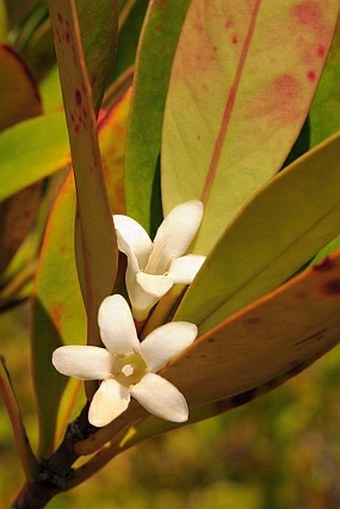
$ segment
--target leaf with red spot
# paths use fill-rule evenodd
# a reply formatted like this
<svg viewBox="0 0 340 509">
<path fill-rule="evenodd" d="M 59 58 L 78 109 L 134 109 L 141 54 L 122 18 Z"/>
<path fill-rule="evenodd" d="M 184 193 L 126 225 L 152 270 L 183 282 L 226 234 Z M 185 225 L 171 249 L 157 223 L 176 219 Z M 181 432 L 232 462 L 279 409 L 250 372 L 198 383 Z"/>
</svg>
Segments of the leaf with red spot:
<svg viewBox="0 0 340 509">
<path fill-rule="evenodd" d="M 14 49 L 6 45 L 0 44 L 0 67 L 1 85 L 0 120 L 0 131 L 9 128 L 19 122 L 41 114 L 42 108 L 40 99 L 36 85 L 24 61 Z M 39 206 L 40 190 L 40 184 L 26 188 L 4 201 L 0 205 L 0 274 L 4 270 L 20 246 L 35 221 Z M 2 173 L 2 178 L 7 181 L 16 181 L 16 167 L 12 167 L 12 172 Z"/>
<path fill-rule="evenodd" d="M 166 214 L 178 203 L 191 199 L 201 199 L 205 207 L 203 222 L 195 242 L 194 251 L 206 255 L 232 219 L 251 195 L 279 170 L 300 130 L 308 112 L 332 39 L 338 8 L 338 0 L 285 0 L 270 2 L 251 0 L 236 2 L 193 0 L 190 5 L 179 41 L 172 69 L 164 119 L 161 173 L 163 207 Z M 318 50 L 321 45 L 323 49 L 322 55 Z"/>
<path fill-rule="evenodd" d="M 76 237 L 77 266 L 88 319 L 88 342 L 92 344 L 101 344 L 97 322 L 97 313 L 101 301 L 114 290 L 117 267 L 117 251 L 115 234 L 106 191 L 97 135 L 97 127 L 90 82 L 88 77 L 81 43 L 79 26 L 75 2 L 71 0 L 62 0 L 57 3 L 51 0 L 49 6 L 62 89 L 72 157 L 78 201 L 77 210 L 79 225 Z M 114 34 L 115 27 L 110 26 Z"/>
<path fill-rule="evenodd" d="M 238 312 L 196 340 L 192 345 L 160 371 L 160 375 L 172 382 L 184 395 L 189 405 L 190 413 L 188 424 L 208 418 L 245 403 L 258 396 L 271 390 L 298 373 L 338 344 L 340 340 L 340 250 L 318 265 L 301 274 L 279 288 Z M 96 460 L 103 465 L 119 452 L 150 436 L 176 428 L 176 424 L 153 417 L 144 412 L 144 418 L 133 424 L 133 434 L 131 428 L 126 430 L 126 437 L 118 436 L 118 442 L 113 438 L 112 447 L 102 451 Z M 88 440 L 76 445 L 81 454 L 91 454 L 111 438 L 110 425 L 99 431 Z M 91 460 L 86 467 L 91 469 Z"/>
<path fill-rule="evenodd" d="M 82 386 L 75 387 L 72 383 L 65 387 L 68 380 L 55 370 L 51 362 L 51 353 L 61 344 L 84 344 L 86 336 L 86 319 L 76 270 L 74 244 L 74 218 L 76 206 L 76 196 L 73 175 L 69 173 L 58 193 L 50 214 L 40 255 L 32 298 L 32 358 L 38 408 L 44 409 L 39 412 L 40 422 L 40 452 L 44 457 L 53 447 L 57 422 L 59 418 L 58 432 L 63 433 L 65 429 L 60 429 L 63 424 L 76 417 L 77 405 L 66 405 L 60 408 L 61 400 L 67 398 L 81 400 L 83 395 Z M 113 213 L 124 213 L 124 201 L 122 195 L 124 142 L 125 143 L 130 95 L 129 91 L 108 113 L 99 126 L 99 138 L 106 183 L 107 185 L 111 209 Z M 49 387 L 53 387 L 52 393 Z"/>
</svg>

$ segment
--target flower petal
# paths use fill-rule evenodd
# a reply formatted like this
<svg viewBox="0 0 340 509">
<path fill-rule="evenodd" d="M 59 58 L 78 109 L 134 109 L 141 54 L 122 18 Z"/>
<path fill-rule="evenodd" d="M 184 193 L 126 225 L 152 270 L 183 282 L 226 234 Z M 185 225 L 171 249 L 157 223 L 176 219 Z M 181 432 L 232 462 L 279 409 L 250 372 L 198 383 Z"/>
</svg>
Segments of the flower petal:
<svg viewBox="0 0 340 509">
<path fill-rule="evenodd" d="M 52 362 L 55 368 L 61 373 L 65 375 L 75 377 L 84 380 L 102 380 L 110 374 L 113 360 L 112 355 L 106 349 L 94 346 L 70 345 L 57 348 L 53 353 L 52 358 Z"/>
<path fill-rule="evenodd" d="M 173 358 L 184 350 L 193 343 L 197 336 L 198 329 L 196 325 L 188 322 L 170 322 L 159 327 L 151 332 L 140 345 L 140 353 L 151 372 L 157 372 L 169 362 Z"/>
<path fill-rule="evenodd" d="M 118 248 L 128 256 L 133 253 L 137 259 L 140 268 L 143 269 L 146 264 L 153 247 L 153 244 L 147 233 L 139 223 L 126 215 L 117 214 L 113 216 L 114 225 L 116 229 L 117 235 Z"/>
<path fill-rule="evenodd" d="M 88 417 L 90 423 L 97 427 L 101 427 L 110 423 L 127 409 L 130 401 L 130 393 L 128 389 L 112 378 L 108 378 L 102 382 L 99 388 L 94 395 L 90 405 Z"/>
<path fill-rule="evenodd" d="M 166 276 L 162 276 L 147 274 L 140 272 L 135 276 L 135 282 L 131 281 L 132 277 L 128 269 L 126 273 L 126 283 L 132 307 L 134 317 L 139 321 L 146 319 L 151 309 L 168 291 L 173 285 L 171 279 Z"/>
<path fill-rule="evenodd" d="M 131 394 L 147 411 L 156 416 L 172 422 L 185 422 L 188 418 L 188 407 L 185 399 L 181 392 L 173 385 L 168 381 L 158 375 L 151 373 L 147 373 L 142 379 L 142 380 L 131 389 Z"/>
<path fill-rule="evenodd" d="M 126 353 L 139 350 L 139 342 L 130 308 L 125 299 L 120 294 L 115 294 L 104 299 L 99 309 L 98 316 L 98 321 L 101 337 L 103 342 L 110 352 L 114 354 L 126 354 Z"/>
<path fill-rule="evenodd" d="M 154 242 L 154 246 L 145 269 L 146 272 L 157 274 L 163 274 L 167 270 L 169 265 L 172 260 L 181 256 L 186 252 L 195 236 L 197 232 L 201 222 L 203 214 L 203 206 L 200 201 L 192 200 L 181 204 L 175 207 L 166 217 L 158 229 Z"/>
<path fill-rule="evenodd" d="M 205 256 L 191 254 L 175 259 L 171 264 L 168 273 L 168 277 L 176 284 L 183 284 L 187 285 L 191 283 L 200 269 L 204 262 L 206 258 Z"/>
<path fill-rule="evenodd" d="M 146 293 L 156 298 L 160 298 L 166 294 L 173 285 L 172 280 L 167 276 L 157 275 L 151 274 L 147 274 L 143 272 L 139 272 L 136 277 L 138 283 Z"/>
</svg>

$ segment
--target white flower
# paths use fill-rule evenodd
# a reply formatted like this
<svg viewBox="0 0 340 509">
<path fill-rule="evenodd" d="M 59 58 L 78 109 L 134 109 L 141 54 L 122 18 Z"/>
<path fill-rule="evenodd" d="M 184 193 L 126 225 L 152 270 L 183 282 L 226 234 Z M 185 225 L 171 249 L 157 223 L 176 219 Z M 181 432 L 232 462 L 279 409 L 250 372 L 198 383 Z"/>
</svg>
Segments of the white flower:
<svg viewBox="0 0 340 509">
<path fill-rule="evenodd" d="M 203 214 L 203 206 L 201 202 L 193 200 L 177 205 L 166 217 L 158 229 L 153 243 L 142 226 L 130 217 L 123 215 L 113 215 L 117 235 L 118 247 L 120 251 L 126 254 L 128 261 L 126 273 L 126 285 L 135 318 L 140 321 L 144 320 L 153 306 L 165 295 L 174 284 L 190 284 L 203 264 L 205 257 L 198 255 L 189 255 L 183 256 L 192 242 L 199 228 Z"/>
<path fill-rule="evenodd" d="M 91 346 L 62 346 L 54 351 L 52 361 L 56 369 L 63 374 L 85 380 L 103 380 L 90 403 L 88 422 L 97 427 L 105 426 L 126 410 L 132 395 L 149 413 L 173 422 L 185 422 L 188 418 L 188 408 L 184 397 L 174 385 L 155 373 L 167 364 L 171 359 L 193 343 L 197 335 L 197 326 L 187 322 L 170 322 L 152 331 L 143 342 L 139 342 L 130 308 L 124 298 L 119 294 L 107 297 L 101 304 L 98 315 L 98 321 L 102 340 L 106 348 Z"/>
</svg>

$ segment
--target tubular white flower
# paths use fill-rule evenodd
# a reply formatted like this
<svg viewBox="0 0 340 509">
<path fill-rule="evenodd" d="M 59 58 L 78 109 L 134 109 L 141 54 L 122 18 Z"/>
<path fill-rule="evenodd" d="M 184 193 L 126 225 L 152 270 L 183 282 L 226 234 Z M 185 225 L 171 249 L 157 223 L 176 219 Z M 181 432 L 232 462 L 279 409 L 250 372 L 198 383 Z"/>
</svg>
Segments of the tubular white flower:
<svg viewBox="0 0 340 509">
<path fill-rule="evenodd" d="M 56 369 L 63 374 L 86 380 L 102 380 L 91 402 L 89 410 L 89 422 L 98 428 L 108 424 L 126 410 L 132 395 L 149 412 L 166 420 L 174 422 L 185 422 L 188 418 L 188 408 L 183 394 L 168 381 L 155 374 L 174 357 L 191 345 L 197 336 L 197 326 L 187 322 L 174 322 L 168 323 L 154 330 L 140 343 L 138 339 L 130 308 L 122 295 L 112 295 L 103 300 L 98 313 L 98 322 L 101 335 L 105 348 L 90 346 L 62 346 L 55 350 L 52 357 L 52 362 Z"/>
<path fill-rule="evenodd" d="M 205 256 L 193 255 L 183 256 L 192 242 L 200 226 L 203 214 L 203 206 L 200 201 L 192 200 L 176 206 L 166 217 L 158 229 L 153 243 L 142 226 L 134 220 L 124 215 L 114 215 L 113 218 L 117 234 L 118 248 L 127 256 L 128 262 L 126 273 L 126 285 L 135 318 L 140 321 L 145 319 L 153 306 L 165 295 L 174 284 L 190 284 L 205 260 Z"/>
</svg>

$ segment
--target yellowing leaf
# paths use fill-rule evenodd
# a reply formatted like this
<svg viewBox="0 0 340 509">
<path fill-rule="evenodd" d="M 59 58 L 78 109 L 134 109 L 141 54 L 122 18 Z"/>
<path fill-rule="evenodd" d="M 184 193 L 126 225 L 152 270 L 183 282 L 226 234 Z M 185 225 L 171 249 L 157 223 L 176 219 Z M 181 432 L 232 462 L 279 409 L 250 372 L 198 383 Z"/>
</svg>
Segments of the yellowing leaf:
<svg viewBox="0 0 340 509">
<path fill-rule="evenodd" d="M 165 110 L 162 146 L 162 163 L 161 167 L 162 199 L 166 214 L 177 204 L 190 199 L 201 199 L 205 207 L 205 216 L 195 244 L 195 252 L 207 254 L 227 225 L 251 195 L 279 170 L 300 130 L 308 112 L 332 39 L 339 4 L 338 0 L 332 0 L 326 3 L 322 0 L 279 0 L 272 2 L 261 0 L 244 0 L 236 2 L 220 0 L 191 0 L 174 60 Z"/>
</svg>

